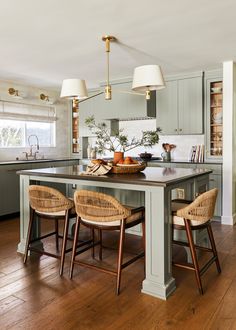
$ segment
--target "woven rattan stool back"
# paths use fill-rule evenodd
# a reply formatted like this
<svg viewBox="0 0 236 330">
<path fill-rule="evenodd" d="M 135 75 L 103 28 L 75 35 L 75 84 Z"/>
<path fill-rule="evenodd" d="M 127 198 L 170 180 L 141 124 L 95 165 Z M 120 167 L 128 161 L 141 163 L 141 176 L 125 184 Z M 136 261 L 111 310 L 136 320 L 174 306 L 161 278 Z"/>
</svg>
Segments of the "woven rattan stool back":
<svg viewBox="0 0 236 330">
<path fill-rule="evenodd" d="M 217 188 L 210 190 L 200 195 L 190 204 L 186 207 L 177 211 L 177 215 L 186 219 L 191 220 L 196 220 L 205 221 L 209 220 L 213 217 L 218 190 L 216 189 Z"/>
<path fill-rule="evenodd" d="M 29 200 L 31 208 L 35 210 L 35 211 L 52 213 L 50 212 L 58 212 L 68 210 L 72 208 L 74 204 L 73 205 L 73 201 L 65 197 L 62 193 L 55 189 L 46 186 L 32 185 L 29 188 Z"/>
<path fill-rule="evenodd" d="M 78 215 L 83 219 L 94 221 L 104 222 L 109 221 L 114 221 L 119 220 L 122 218 L 127 218 L 132 213 L 126 208 L 117 200 L 113 197 L 109 195 L 102 193 L 91 191 L 85 190 L 75 191 L 74 198 L 75 206 L 77 215 Z"/>
</svg>

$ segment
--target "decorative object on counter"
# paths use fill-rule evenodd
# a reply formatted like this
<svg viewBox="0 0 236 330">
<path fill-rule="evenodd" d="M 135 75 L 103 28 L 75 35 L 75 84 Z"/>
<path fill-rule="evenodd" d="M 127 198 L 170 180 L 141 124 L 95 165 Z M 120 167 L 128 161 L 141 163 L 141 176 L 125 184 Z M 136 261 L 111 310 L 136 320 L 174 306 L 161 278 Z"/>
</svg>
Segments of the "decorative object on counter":
<svg viewBox="0 0 236 330">
<path fill-rule="evenodd" d="M 96 147 L 92 148 L 91 147 L 91 151 L 90 155 L 91 159 L 96 159 Z"/>
<path fill-rule="evenodd" d="M 117 164 L 119 161 L 124 160 L 124 152 L 116 151 L 115 150 L 113 160 L 114 164 Z"/>
<path fill-rule="evenodd" d="M 153 154 L 151 153 L 143 152 L 145 153 L 140 153 L 139 156 L 141 159 L 146 160 L 150 160 L 152 158 Z"/>
<path fill-rule="evenodd" d="M 163 143 L 162 146 L 164 150 L 164 151 L 161 155 L 164 161 L 171 161 L 171 150 L 175 148 L 176 146 L 177 145 L 167 143 Z"/>
<path fill-rule="evenodd" d="M 100 160 L 102 162 L 98 163 L 92 163 L 88 165 L 85 172 L 81 172 L 81 175 L 93 175 L 98 176 L 107 174 L 111 169 L 112 167 L 112 165 L 109 165 L 105 163 Z"/>
<path fill-rule="evenodd" d="M 87 149 L 87 158 L 90 159 L 91 159 L 91 148 L 90 144 L 88 144 Z"/>
<path fill-rule="evenodd" d="M 138 162 L 137 164 L 133 164 L 129 165 L 126 164 L 122 165 L 116 164 L 118 165 L 113 166 L 110 172 L 112 173 L 121 174 L 132 174 L 137 173 L 143 171 L 146 167 L 147 166 L 146 162 Z"/>
<path fill-rule="evenodd" d="M 196 146 L 192 146 L 189 159 L 192 162 L 204 162 L 204 145 L 194 145 Z"/>
<path fill-rule="evenodd" d="M 171 155 L 170 151 L 166 151 L 162 153 L 161 152 L 161 156 L 164 162 L 165 161 L 170 162 L 171 160 Z"/>
<path fill-rule="evenodd" d="M 112 136 L 110 133 L 107 126 L 104 122 L 96 124 L 94 116 L 92 116 L 85 119 L 85 123 L 94 134 L 96 135 L 97 139 L 96 143 L 97 151 L 100 154 L 104 153 L 104 151 L 117 152 L 126 152 L 140 146 L 151 147 L 159 142 L 159 135 L 158 133 L 162 131 L 159 127 L 154 131 L 142 131 L 142 136 L 139 140 L 134 137 L 129 141 L 127 135 L 122 134 L 123 130 L 119 128 Z M 116 158 L 115 162 L 118 159 Z M 120 156 L 122 159 L 121 155 Z"/>
</svg>

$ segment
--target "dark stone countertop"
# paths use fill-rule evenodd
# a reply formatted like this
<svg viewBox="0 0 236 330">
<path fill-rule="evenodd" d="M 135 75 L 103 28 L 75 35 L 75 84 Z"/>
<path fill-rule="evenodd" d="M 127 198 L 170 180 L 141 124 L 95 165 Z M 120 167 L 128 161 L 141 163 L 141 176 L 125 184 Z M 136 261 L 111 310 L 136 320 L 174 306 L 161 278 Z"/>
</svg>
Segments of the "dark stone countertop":
<svg viewBox="0 0 236 330">
<path fill-rule="evenodd" d="M 17 174 L 24 175 L 32 176 L 47 177 L 61 178 L 65 179 L 78 180 L 87 180 L 98 181 L 106 183 L 107 182 L 114 183 L 118 185 L 121 183 L 129 184 L 153 186 L 167 186 L 174 183 L 178 183 L 188 178 L 202 176 L 200 175 L 209 174 L 213 171 L 212 170 L 181 168 L 173 168 L 147 167 L 144 171 L 134 174 L 109 174 L 101 176 L 96 176 L 88 175 L 81 173 L 86 170 L 86 166 L 80 166 L 74 165 L 74 166 L 47 168 L 31 170 L 26 170 L 18 171 Z"/>
<path fill-rule="evenodd" d="M 67 161 L 71 161 L 75 160 L 79 161 L 79 159 L 71 158 L 66 158 L 62 157 L 64 158 L 47 158 L 43 159 L 29 160 L 14 160 L 4 161 L 0 161 L 0 165 L 17 165 L 21 164 L 36 163 L 43 163 L 52 162 Z"/>
</svg>

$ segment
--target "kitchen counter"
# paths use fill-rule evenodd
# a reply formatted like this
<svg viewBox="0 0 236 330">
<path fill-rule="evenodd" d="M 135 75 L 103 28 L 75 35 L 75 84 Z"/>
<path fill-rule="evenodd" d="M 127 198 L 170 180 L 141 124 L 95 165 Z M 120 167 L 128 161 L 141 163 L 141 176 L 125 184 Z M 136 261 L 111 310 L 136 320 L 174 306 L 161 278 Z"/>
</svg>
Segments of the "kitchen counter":
<svg viewBox="0 0 236 330">
<path fill-rule="evenodd" d="M 179 159 L 169 161 L 165 161 L 161 159 L 155 159 L 159 157 L 154 157 L 154 159 L 149 159 L 151 160 L 146 160 L 147 163 L 157 163 L 164 164 L 162 163 L 168 164 L 172 164 L 176 163 L 181 164 L 211 164 L 220 165 L 222 164 L 222 160 L 221 162 L 217 161 L 214 162 L 214 161 L 195 162 L 194 162 L 187 160 L 181 160 L 183 159 L 177 160 Z M 86 158 L 82 158 L 81 161 L 85 161 L 86 162 L 90 161 L 90 159 Z M 108 160 L 112 160 L 112 158 L 104 158 L 102 159 Z M 133 158 L 138 160 L 142 160 L 140 158 L 132 157 Z"/>
<path fill-rule="evenodd" d="M 93 176 L 83 174 L 85 167 L 76 165 L 59 168 L 46 168 L 40 169 L 19 171 L 20 177 L 21 196 L 20 225 L 20 242 L 18 245 L 18 252 L 24 253 L 25 247 L 25 240 L 27 233 L 29 217 L 29 202 L 28 191 L 30 184 L 37 182 L 59 183 L 70 186 L 73 185 L 78 189 L 85 187 L 88 189 L 107 189 L 111 191 L 115 189 L 121 192 L 139 192 L 143 194 L 145 202 L 146 242 L 146 270 L 145 279 L 143 282 L 142 292 L 166 300 L 175 289 L 175 280 L 172 275 L 172 227 L 171 204 L 171 194 L 173 189 L 187 187 L 191 193 L 191 198 L 204 188 L 209 189 L 209 176 L 211 170 L 200 169 L 178 168 L 173 169 L 169 168 L 153 167 L 147 167 L 143 172 L 135 174 L 109 174 L 101 176 Z M 33 238 L 35 238 L 40 231 L 40 221 L 34 228 Z"/>
<path fill-rule="evenodd" d="M 79 162 L 79 159 L 71 158 L 65 158 L 61 157 L 63 158 L 50 158 L 31 160 L 14 160 L 4 161 L 0 161 L 0 165 L 12 165 L 16 164 L 17 165 L 21 164 L 40 163 L 54 162 L 65 161 L 69 161 L 78 160 Z"/>
<path fill-rule="evenodd" d="M 194 162 L 187 160 L 172 160 L 168 162 L 169 161 L 159 160 L 154 160 L 156 159 L 152 160 L 153 159 L 146 161 L 149 162 L 154 163 L 152 162 L 159 163 L 168 163 L 172 164 L 170 163 L 189 164 L 214 164 L 219 165 L 217 164 L 221 165 L 223 163 L 218 161 L 217 162 L 215 161 L 216 162 L 210 161 L 198 162 Z"/>
</svg>

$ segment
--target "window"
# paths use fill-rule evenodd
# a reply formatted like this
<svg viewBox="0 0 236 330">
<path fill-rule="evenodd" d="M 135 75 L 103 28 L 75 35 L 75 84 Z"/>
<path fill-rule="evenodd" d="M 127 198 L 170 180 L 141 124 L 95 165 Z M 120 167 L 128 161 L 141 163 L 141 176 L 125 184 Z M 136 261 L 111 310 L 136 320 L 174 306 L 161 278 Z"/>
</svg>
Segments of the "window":
<svg viewBox="0 0 236 330">
<path fill-rule="evenodd" d="M 51 147 L 55 146 L 55 110 L 53 107 L 43 106 L 45 107 L 32 105 L 3 101 L 5 102 L 0 101 L 0 148 L 20 147 L 24 147 L 28 146 L 28 137 L 33 134 L 38 136 L 39 142 L 40 147 Z"/>
</svg>

